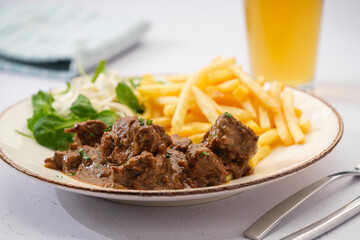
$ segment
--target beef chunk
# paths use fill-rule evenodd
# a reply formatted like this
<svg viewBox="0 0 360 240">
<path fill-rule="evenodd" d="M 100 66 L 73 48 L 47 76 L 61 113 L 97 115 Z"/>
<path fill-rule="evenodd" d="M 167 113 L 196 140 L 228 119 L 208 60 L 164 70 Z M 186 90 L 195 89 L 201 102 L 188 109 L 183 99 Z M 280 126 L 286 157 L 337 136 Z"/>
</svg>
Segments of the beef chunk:
<svg viewBox="0 0 360 240">
<path fill-rule="evenodd" d="M 78 166 L 81 164 L 82 158 L 78 152 L 73 150 L 70 150 L 66 151 L 56 151 L 53 157 L 45 159 L 45 167 L 52 168 L 52 169 L 61 170 L 66 173 L 72 172 L 76 172 Z"/>
<path fill-rule="evenodd" d="M 209 148 L 202 146 L 198 144 L 191 144 L 187 150 L 186 157 L 189 163 L 189 171 L 188 175 L 189 179 L 188 184 L 192 187 L 203 187 L 217 185 L 224 183 L 228 174 L 222 162 Z"/>
<path fill-rule="evenodd" d="M 182 138 L 180 137 L 176 134 L 175 134 L 171 136 L 173 143 L 170 147 L 173 149 L 180 151 L 184 153 L 186 153 L 187 149 L 190 145 L 192 143 L 190 139 L 186 137 Z"/>
<path fill-rule="evenodd" d="M 229 163 L 225 163 L 225 168 L 228 172 L 232 174 L 234 179 L 241 178 L 239 177 L 250 175 L 253 171 L 254 170 L 250 167 L 249 166 L 247 162 L 235 163 L 237 162 L 227 162 Z"/>
<path fill-rule="evenodd" d="M 95 144 L 99 144 L 104 132 L 106 128 L 106 126 L 102 121 L 98 120 L 88 120 L 88 121 L 75 124 L 73 128 L 65 129 L 66 134 L 67 133 L 76 133 L 75 137 L 74 138 L 74 142 L 79 144 L 84 145 L 94 146 Z"/>
<path fill-rule="evenodd" d="M 166 147 L 170 146 L 173 142 L 171 137 L 166 133 L 164 127 L 160 125 L 156 124 L 152 124 L 152 126 L 156 132 L 160 135 L 162 141 L 165 143 Z"/>
<path fill-rule="evenodd" d="M 205 134 L 202 141 L 203 145 L 209 148 L 218 156 L 223 160 L 225 165 L 229 165 L 230 163 L 235 162 L 239 167 L 237 172 L 233 172 L 234 177 L 237 178 L 241 176 L 247 170 L 248 166 L 248 160 L 256 153 L 257 149 L 257 143 L 258 137 L 253 131 L 253 130 L 243 124 L 235 118 L 228 114 L 221 114 L 218 118 L 215 123 Z M 228 168 L 233 169 L 237 168 L 234 166 L 228 166 Z"/>
<path fill-rule="evenodd" d="M 183 181 L 186 177 L 186 173 L 188 172 L 189 164 L 184 153 L 173 149 L 168 148 L 167 150 L 166 157 L 169 161 L 171 165 L 172 171 L 175 176 L 173 176 L 181 181 Z"/>
<path fill-rule="evenodd" d="M 174 170 L 173 170 L 169 161 L 164 154 L 153 156 L 153 154 L 147 151 L 143 151 L 141 154 L 131 158 L 121 166 L 113 166 L 112 169 L 111 178 L 114 183 L 119 184 L 127 188 L 132 189 L 179 189 L 183 188 L 183 185 L 179 179 L 175 178 L 173 174 Z"/>
<path fill-rule="evenodd" d="M 45 163 L 45 167 L 57 170 L 61 170 L 62 168 L 62 160 L 63 158 L 66 154 L 66 152 L 59 151 L 55 151 L 54 156 L 49 158 L 46 158 L 44 162 Z"/>
<path fill-rule="evenodd" d="M 78 152 L 74 151 L 68 151 L 68 152 L 62 159 L 62 171 L 66 173 L 69 173 L 76 172 L 76 171 L 78 167 L 81 163 L 82 162 L 82 158 L 80 154 Z"/>
<path fill-rule="evenodd" d="M 110 131 L 104 133 L 105 124 L 97 120 L 91 120 L 77 124 L 72 128 L 65 130 L 69 133 L 76 133 L 74 140 L 67 151 L 56 151 L 53 157 L 45 159 L 45 167 L 60 170 L 66 173 L 76 173 L 73 178 L 100 186 L 121 189 L 141 189 L 148 190 L 177 189 L 213 186 L 225 183 L 227 176 L 231 173 L 236 178 L 249 174 L 253 171 L 248 165 L 248 161 L 256 152 L 258 138 L 253 131 L 227 113 L 219 116 L 215 123 L 207 132 L 203 138 L 202 144 L 192 144 L 190 139 L 175 135 L 171 137 L 167 134 L 162 126 L 155 124 L 147 124 L 146 120 L 136 117 L 125 117 L 117 120 Z"/>
<path fill-rule="evenodd" d="M 167 147 L 173 143 L 170 136 L 166 134 L 164 128 L 160 125 L 154 124 L 150 125 L 146 124 L 146 120 L 133 116 L 135 117 L 124 117 L 117 120 L 114 124 L 111 131 L 104 133 L 100 146 L 102 163 L 109 162 L 121 165 L 131 157 L 139 155 L 142 151 L 147 151 L 154 154 L 165 154 Z"/>
</svg>

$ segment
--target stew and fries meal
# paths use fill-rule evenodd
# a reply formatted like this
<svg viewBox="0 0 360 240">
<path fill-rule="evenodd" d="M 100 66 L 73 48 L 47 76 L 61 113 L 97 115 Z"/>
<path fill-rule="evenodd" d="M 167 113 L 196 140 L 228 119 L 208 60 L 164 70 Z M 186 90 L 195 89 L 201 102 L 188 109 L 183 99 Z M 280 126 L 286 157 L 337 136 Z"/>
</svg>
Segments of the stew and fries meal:
<svg viewBox="0 0 360 240">
<path fill-rule="evenodd" d="M 295 107 L 293 101 L 293 93 L 289 90 L 284 90 L 284 85 L 277 81 L 270 82 L 270 87 L 265 85 L 265 77 L 254 79 L 239 66 L 235 66 L 236 58 L 229 58 L 223 59 L 218 57 L 209 65 L 203 68 L 197 73 L 188 75 L 182 74 L 166 76 L 167 83 L 159 82 L 150 74 L 144 76 L 137 90 L 138 96 L 145 105 L 144 118 L 151 118 L 156 123 L 163 125 L 170 134 L 177 134 L 181 137 L 188 137 L 195 143 L 200 143 L 204 134 L 215 121 L 219 114 L 228 112 L 253 130 L 259 137 L 257 154 L 250 160 L 249 165 L 254 168 L 260 160 L 270 154 L 272 147 L 279 143 L 288 146 L 295 144 L 302 144 L 305 140 L 305 134 L 311 129 L 311 123 L 309 119 L 301 118 L 302 111 Z"/>
<path fill-rule="evenodd" d="M 28 120 L 28 128 L 37 142 L 42 145 L 57 150 L 54 156 L 45 160 L 46 167 L 62 171 L 78 180 L 105 187 L 137 189 L 178 189 L 190 187 L 203 187 L 223 184 L 233 179 L 251 174 L 258 163 L 271 153 L 272 149 L 280 145 L 287 146 L 305 143 L 305 135 L 311 128 L 310 120 L 302 117 L 302 111 L 294 105 L 293 92 L 278 81 L 266 82 L 264 77 L 253 78 L 236 64 L 235 58 L 217 58 L 194 74 L 178 74 L 163 76 L 154 76 L 150 74 L 133 78 L 122 78 L 110 71 L 106 71 L 104 60 L 100 63 L 93 77 L 83 75 L 68 83 L 66 90 L 45 93 L 41 91 L 32 97 L 34 113 Z"/>
</svg>

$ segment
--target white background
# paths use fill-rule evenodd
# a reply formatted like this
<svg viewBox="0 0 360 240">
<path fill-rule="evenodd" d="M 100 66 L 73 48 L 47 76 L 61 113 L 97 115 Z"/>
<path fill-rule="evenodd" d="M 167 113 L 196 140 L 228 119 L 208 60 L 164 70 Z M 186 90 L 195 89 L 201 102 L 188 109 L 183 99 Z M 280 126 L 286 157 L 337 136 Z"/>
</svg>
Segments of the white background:
<svg viewBox="0 0 360 240">
<path fill-rule="evenodd" d="M 359 160 L 358 153 L 360 134 L 359 122 L 360 112 L 360 0 L 325 0 L 324 4 L 315 87 L 315 93 L 324 98 L 338 110 L 343 117 L 345 124 L 345 132 L 342 140 L 334 151 L 318 163 L 292 176 L 221 201 L 194 206 L 167 208 L 129 206 L 58 190 L 51 186 L 25 176 L 12 169 L 4 163 L 0 162 L 0 239 L 242 239 L 242 233 L 252 222 L 277 203 L 311 182 L 335 171 L 350 170 Z M 116 69 L 122 74 L 185 72 L 194 72 L 217 56 L 235 56 L 245 69 L 249 70 L 245 25 L 242 1 L 163 1 L 136 1 L 77 1 L 73 4 L 107 14 L 148 19 L 151 23 L 151 29 L 139 45 L 110 62 L 109 68 Z M 276 239 L 301 228 L 328 214 L 353 199 L 360 194 L 359 179 L 345 179 L 326 188 L 307 201 L 272 232 L 267 239 Z M 31 95 L 40 89 L 46 90 L 53 87 L 62 86 L 65 80 L 43 78 L 0 72 L 0 111 L 12 104 Z M 357 239 L 360 234 L 360 215 L 325 235 L 320 239 Z M 0 7 L 8 3 L 0 0 Z"/>
</svg>

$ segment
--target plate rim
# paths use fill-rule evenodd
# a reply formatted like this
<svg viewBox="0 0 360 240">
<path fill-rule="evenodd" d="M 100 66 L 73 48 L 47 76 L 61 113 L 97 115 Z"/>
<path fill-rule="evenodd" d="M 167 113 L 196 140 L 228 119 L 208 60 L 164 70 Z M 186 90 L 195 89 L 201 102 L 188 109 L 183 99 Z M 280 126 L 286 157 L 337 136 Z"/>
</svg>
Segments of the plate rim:
<svg viewBox="0 0 360 240">
<path fill-rule="evenodd" d="M 156 196 L 169 197 L 203 194 L 221 192 L 227 192 L 233 190 L 237 190 L 248 187 L 265 183 L 269 183 L 273 180 L 279 179 L 297 172 L 317 162 L 331 152 L 337 145 L 343 136 L 344 128 L 344 123 L 342 118 L 338 111 L 331 105 L 323 99 L 310 92 L 292 87 L 288 86 L 286 87 L 293 90 L 302 92 L 320 101 L 328 107 L 335 115 L 338 121 L 339 128 L 335 138 L 330 145 L 315 156 L 307 160 L 295 167 L 281 171 L 279 173 L 246 182 L 233 184 L 231 185 L 225 184 L 207 187 L 173 190 L 143 190 L 121 189 L 104 188 L 94 185 L 95 187 L 75 185 L 65 182 L 48 178 L 33 172 L 24 167 L 21 166 L 8 157 L 0 146 L 0 158 L 2 160 L 13 168 L 25 174 L 38 180 L 53 184 L 63 189 L 70 188 L 71 191 L 83 191 L 87 192 L 118 196 L 145 196 L 152 197 Z M 17 102 L 11 105 L 1 112 L 0 119 L 11 109 L 31 99 L 31 97 L 28 97 Z"/>
</svg>

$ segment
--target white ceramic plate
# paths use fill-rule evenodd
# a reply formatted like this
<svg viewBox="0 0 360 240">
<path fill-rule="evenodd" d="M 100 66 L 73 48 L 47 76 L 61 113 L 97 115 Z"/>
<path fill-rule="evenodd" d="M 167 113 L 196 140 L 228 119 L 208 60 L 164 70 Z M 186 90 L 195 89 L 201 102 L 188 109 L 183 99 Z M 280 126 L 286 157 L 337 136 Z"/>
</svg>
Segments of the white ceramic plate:
<svg viewBox="0 0 360 240">
<path fill-rule="evenodd" d="M 0 115 L 0 157 L 12 167 L 30 176 L 54 185 L 55 187 L 79 193 L 139 205 L 146 205 L 169 206 L 195 204 L 225 198 L 246 190 L 271 182 L 277 179 L 282 178 L 309 166 L 327 155 L 338 143 L 343 133 L 343 123 L 341 117 L 329 104 L 318 98 L 302 91 L 293 89 L 295 105 L 303 110 L 303 117 L 311 119 L 312 125 L 311 132 L 306 135 L 306 143 L 302 145 L 296 145 L 289 147 L 276 147 L 271 154 L 260 162 L 256 167 L 253 175 L 234 180 L 226 184 L 212 187 L 180 190 L 164 190 L 160 191 L 146 190 L 122 190 L 103 188 L 77 181 L 60 172 L 44 167 L 44 159 L 53 155 L 53 151 L 41 146 L 31 139 L 17 134 L 15 130 L 27 132 L 26 125 L 26 119 L 32 115 L 31 99 L 27 99 L 10 107 Z"/>
</svg>

